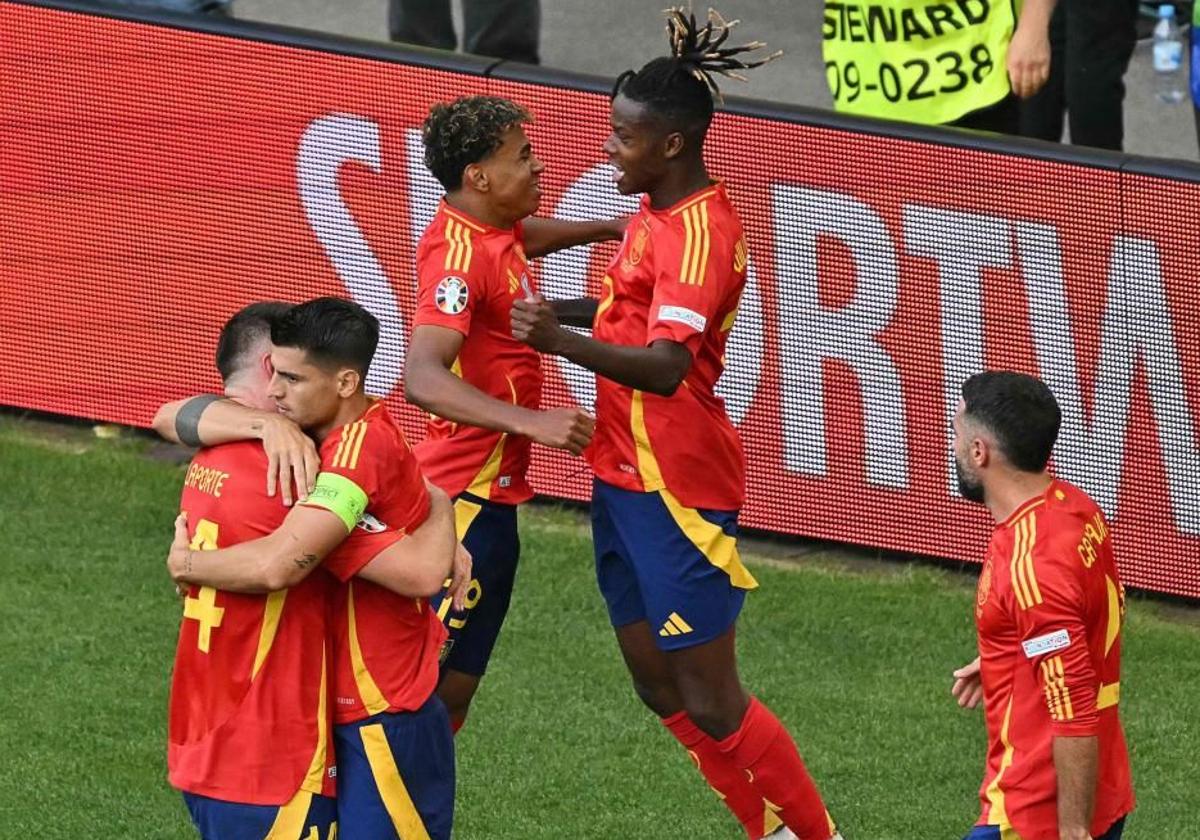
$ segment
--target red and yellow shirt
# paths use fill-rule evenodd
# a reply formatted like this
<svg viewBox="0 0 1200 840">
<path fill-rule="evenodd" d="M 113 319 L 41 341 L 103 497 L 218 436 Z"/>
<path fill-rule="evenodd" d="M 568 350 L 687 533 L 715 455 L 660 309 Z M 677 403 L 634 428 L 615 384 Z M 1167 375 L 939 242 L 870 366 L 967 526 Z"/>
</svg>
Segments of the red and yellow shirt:
<svg viewBox="0 0 1200 840">
<path fill-rule="evenodd" d="M 418 298 L 414 326 L 433 325 L 461 332 L 465 340 L 451 370 L 462 379 L 493 398 L 534 409 L 540 404 L 542 377 L 539 353 L 512 337 L 510 314 L 514 300 L 534 293 L 522 244 L 521 224 L 510 230 L 496 229 L 451 208 L 443 201 L 417 247 Z M 465 491 L 496 502 L 517 504 L 533 496 L 526 477 L 531 442 L 526 438 L 431 417 L 425 438 L 414 450 L 428 479 L 453 497 Z"/>
<path fill-rule="evenodd" d="M 603 292 L 592 335 L 601 342 L 642 347 L 664 339 L 680 343 L 692 354 L 693 363 L 681 386 L 670 398 L 645 393 L 597 376 L 597 428 L 587 454 L 597 478 L 625 489 L 647 492 L 666 489 L 682 504 L 691 508 L 737 510 L 744 501 L 744 457 L 738 436 L 714 387 L 724 368 L 725 348 L 745 285 L 748 254 L 742 226 L 722 184 L 716 184 L 662 211 L 651 208 L 647 195 L 628 225 L 624 240 L 603 281 Z"/>
<path fill-rule="evenodd" d="M 336 724 L 350 723 L 384 711 L 409 711 L 420 707 L 434 691 L 438 677 L 438 657 L 446 631 L 425 599 L 406 598 L 355 576 L 385 545 L 420 526 L 429 514 L 430 498 L 414 456 L 400 428 L 381 402 L 375 402 L 359 419 L 332 431 L 320 445 L 321 469 L 316 488 L 305 504 L 331 509 L 341 517 L 352 535 L 323 561 L 324 568 L 338 578 L 331 604 L 332 676 L 333 717 Z M 373 539 L 358 537 L 359 532 L 375 535 Z"/>
<path fill-rule="evenodd" d="M 980 791 L 982 809 L 979 823 L 1015 831 L 1022 840 L 1058 840 L 1057 785 L 1051 749 L 1055 736 L 1097 736 L 1100 756 L 1092 834 L 1098 836 L 1134 807 L 1128 754 L 1119 718 L 1121 633 L 1125 600 L 1113 555 L 1111 533 L 1103 513 L 1086 494 L 1064 481 L 1055 480 L 1044 494 L 1024 504 L 994 531 L 977 589 L 976 618 L 989 746 L 984 779 Z"/>
<path fill-rule="evenodd" d="M 326 601 L 331 579 L 315 573 L 291 589 L 264 595 L 233 594 L 207 587 L 191 586 L 185 598 L 169 703 L 168 770 L 170 783 L 181 790 L 227 801 L 261 805 L 283 805 L 301 790 L 334 795 L 327 689 Z M 266 496 L 267 459 L 259 442 L 239 442 L 200 450 L 187 470 L 181 502 L 194 549 L 216 549 L 267 536 L 281 524 L 287 512 L 280 499 Z"/>
</svg>

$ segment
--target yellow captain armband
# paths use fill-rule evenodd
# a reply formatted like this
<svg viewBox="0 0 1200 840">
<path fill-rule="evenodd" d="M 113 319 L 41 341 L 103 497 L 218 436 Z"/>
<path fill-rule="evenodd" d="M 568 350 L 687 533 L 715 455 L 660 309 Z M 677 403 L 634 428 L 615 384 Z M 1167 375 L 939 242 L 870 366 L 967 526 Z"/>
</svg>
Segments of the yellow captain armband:
<svg viewBox="0 0 1200 840">
<path fill-rule="evenodd" d="M 367 493 L 353 481 L 339 474 L 327 472 L 318 473 L 315 487 L 304 504 L 326 509 L 338 516 L 346 527 L 348 532 L 352 531 L 366 510 L 368 499 Z"/>
</svg>

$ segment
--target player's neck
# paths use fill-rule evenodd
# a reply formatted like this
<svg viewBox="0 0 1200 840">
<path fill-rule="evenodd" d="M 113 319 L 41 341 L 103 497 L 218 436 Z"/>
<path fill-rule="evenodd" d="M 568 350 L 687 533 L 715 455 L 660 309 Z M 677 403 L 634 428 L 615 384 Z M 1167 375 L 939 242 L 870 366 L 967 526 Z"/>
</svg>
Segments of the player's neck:
<svg viewBox="0 0 1200 840">
<path fill-rule="evenodd" d="M 656 210 L 662 210 L 671 207 L 691 195 L 712 186 L 713 182 L 702 161 L 694 161 L 689 164 L 680 166 L 668 171 L 660 183 L 653 188 L 649 193 L 651 207 Z"/>
<path fill-rule="evenodd" d="M 987 488 L 985 496 L 985 503 L 997 523 L 1004 523 L 1021 507 L 1030 501 L 1045 494 L 1054 478 L 1047 472 L 1033 473 L 1011 470 L 1000 479 Z"/>
<path fill-rule="evenodd" d="M 362 390 L 341 401 L 337 413 L 333 419 L 327 423 L 313 429 L 312 433 L 318 442 L 322 441 L 334 430 L 357 420 L 370 408 L 372 401 Z"/>
<path fill-rule="evenodd" d="M 514 219 L 497 212 L 482 195 L 464 189 L 446 195 L 445 200 L 450 207 L 472 218 L 489 226 L 503 230 L 511 230 L 520 219 Z"/>
</svg>

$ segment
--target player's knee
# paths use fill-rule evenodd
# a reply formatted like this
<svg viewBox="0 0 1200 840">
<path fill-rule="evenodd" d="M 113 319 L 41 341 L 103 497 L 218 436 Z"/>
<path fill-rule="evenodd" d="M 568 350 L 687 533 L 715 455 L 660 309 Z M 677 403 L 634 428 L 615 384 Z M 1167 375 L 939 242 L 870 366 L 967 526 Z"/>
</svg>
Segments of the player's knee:
<svg viewBox="0 0 1200 840">
<path fill-rule="evenodd" d="M 634 678 L 633 685 L 636 694 L 643 703 L 660 718 L 665 718 L 679 711 L 681 705 L 673 688 L 660 683 L 656 684 Z"/>
<path fill-rule="evenodd" d="M 716 694 L 701 694 L 684 698 L 684 707 L 697 727 L 714 739 L 723 739 L 737 731 L 740 726 L 744 708 L 739 709 L 736 704 L 725 702 Z"/>
</svg>

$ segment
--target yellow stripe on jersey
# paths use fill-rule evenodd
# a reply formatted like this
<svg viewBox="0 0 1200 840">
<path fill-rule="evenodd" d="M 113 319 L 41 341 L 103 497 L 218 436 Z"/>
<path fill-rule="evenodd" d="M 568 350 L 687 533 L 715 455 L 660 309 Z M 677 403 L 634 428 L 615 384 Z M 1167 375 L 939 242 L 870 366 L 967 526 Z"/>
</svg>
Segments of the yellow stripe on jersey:
<svg viewBox="0 0 1200 840">
<path fill-rule="evenodd" d="M 1109 684 L 1101 684 L 1096 701 L 1097 711 L 1102 710 L 1118 704 L 1120 697 L 1120 682 Z"/>
<path fill-rule="evenodd" d="M 597 322 L 601 315 L 613 305 L 615 293 L 611 276 L 605 275 L 602 280 L 601 289 L 601 296 L 595 316 Z"/>
<path fill-rule="evenodd" d="M 482 510 L 482 506 L 463 498 L 454 501 L 455 526 L 456 536 L 459 542 L 463 541 L 473 522 Z M 452 599 L 447 597 L 443 599 L 437 614 L 438 620 L 444 622 L 452 603 Z"/>
<path fill-rule="evenodd" d="M 444 261 L 444 269 L 447 271 L 453 271 L 460 251 L 460 245 L 455 236 L 456 223 L 453 219 L 448 217 L 446 221 L 444 232 L 444 238 L 447 245 L 446 255 Z"/>
<path fill-rule="evenodd" d="M 985 793 L 990 805 L 987 824 L 1000 827 L 1002 840 L 1020 840 L 1012 831 L 1006 809 L 1005 793 L 1001 786 L 1002 777 L 1013 761 L 1014 748 L 1008 736 L 1012 707 L 1012 697 L 1010 696 L 1005 711 L 1000 734 L 1001 741 L 1005 749 L 999 770 L 987 787 Z"/>
<path fill-rule="evenodd" d="M 1117 584 L 1106 574 L 1105 579 L 1107 594 L 1107 619 L 1104 655 L 1107 657 L 1113 646 L 1119 636 L 1122 622 L 1120 593 Z"/>
<path fill-rule="evenodd" d="M 1013 590 L 1020 608 L 1026 610 L 1042 602 L 1042 597 L 1035 578 L 1033 563 L 1033 549 L 1036 538 L 1036 519 L 1028 515 L 1017 521 L 1014 529 L 1015 533 L 1013 553 L 1010 566 Z"/>
<path fill-rule="evenodd" d="M 636 450 L 638 470 L 646 492 L 651 492 L 663 489 L 665 485 L 658 463 L 650 442 L 644 416 L 643 391 L 633 390 L 631 400 L 631 428 Z"/>
<path fill-rule="evenodd" d="M 271 648 L 277 632 L 287 592 L 287 589 L 269 593 L 264 610 L 263 622 L 260 628 L 259 640 L 252 669 L 251 680 L 255 679 L 265 660 Z"/>
<path fill-rule="evenodd" d="M 398 836 L 404 840 L 430 840 L 430 836 L 409 794 L 400 774 L 381 723 L 361 727 L 360 733 L 367 758 L 379 793 Z"/>
<path fill-rule="evenodd" d="M 328 659 L 326 651 L 323 649 L 317 721 L 317 742 L 311 762 L 300 789 L 320 794 L 322 790 L 326 771 L 328 739 L 327 686 L 327 679 Z"/>
<path fill-rule="evenodd" d="M 698 203 L 705 201 L 716 194 L 716 187 L 705 190 L 694 196 L 684 204 L 671 211 L 671 215 L 679 215 L 683 213 L 687 210 L 693 207 Z"/>
<path fill-rule="evenodd" d="M 728 313 L 722 322 L 720 330 L 722 332 L 730 332 L 735 325 L 739 310 L 740 309 L 736 308 Z"/>
<path fill-rule="evenodd" d="M 447 254 L 445 265 L 446 269 L 465 273 L 469 271 L 473 255 L 473 249 L 471 231 L 467 226 L 447 218 L 446 237 L 451 246 Z"/>
<path fill-rule="evenodd" d="M 757 588 L 757 582 L 741 561 L 735 537 L 726 534 L 720 526 L 705 519 L 696 509 L 685 507 L 664 487 L 659 494 L 675 522 L 683 533 L 710 563 L 728 574 L 732 585 L 747 590 Z"/>
<path fill-rule="evenodd" d="M 367 431 L 367 423 L 361 420 L 349 424 L 343 427 L 337 448 L 332 461 L 332 467 L 351 470 L 356 468 L 363 440 Z"/>
<path fill-rule="evenodd" d="M 510 294 L 515 294 L 520 285 L 520 279 L 510 268 L 507 272 L 509 291 Z"/>
<path fill-rule="evenodd" d="M 496 445 L 481 469 L 468 486 L 466 491 L 483 499 L 490 499 L 493 484 L 499 476 L 507 438 L 507 434 L 502 432 Z"/>
<path fill-rule="evenodd" d="M 708 224 L 707 203 L 702 201 L 682 211 L 682 215 L 685 229 L 685 240 L 679 278 L 679 282 L 690 285 L 702 285 L 706 271 L 711 241 Z"/>
<path fill-rule="evenodd" d="M 301 837 L 312 802 L 313 792 L 301 789 L 288 803 L 280 807 L 274 820 L 264 840 L 296 840 Z"/>
<path fill-rule="evenodd" d="M 735 245 L 733 269 L 735 273 L 741 273 L 748 263 L 748 252 L 745 240 L 744 238 L 740 238 Z"/>
<path fill-rule="evenodd" d="M 358 691 L 369 714 L 377 714 L 387 710 L 390 705 L 373 679 L 366 666 L 358 639 L 353 594 L 353 580 L 347 584 L 348 607 L 347 612 L 349 644 L 353 674 Z"/>
<path fill-rule="evenodd" d="M 1043 676 L 1044 690 L 1052 719 L 1058 721 L 1072 721 L 1074 717 L 1069 690 L 1065 681 L 1065 673 L 1061 657 L 1056 657 L 1045 660 L 1041 663 L 1041 669 Z"/>
</svg>

